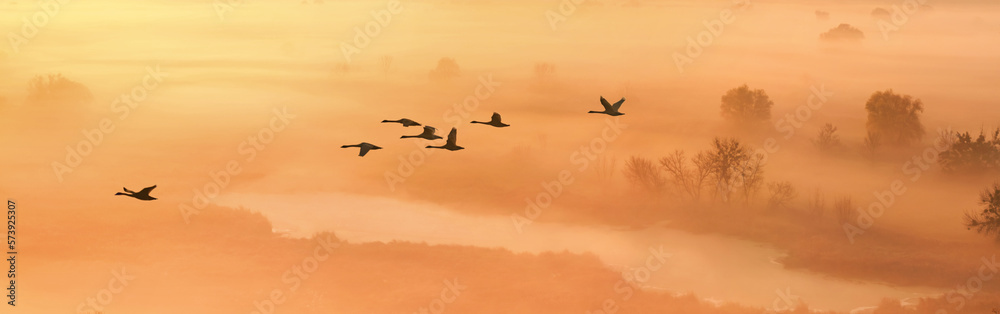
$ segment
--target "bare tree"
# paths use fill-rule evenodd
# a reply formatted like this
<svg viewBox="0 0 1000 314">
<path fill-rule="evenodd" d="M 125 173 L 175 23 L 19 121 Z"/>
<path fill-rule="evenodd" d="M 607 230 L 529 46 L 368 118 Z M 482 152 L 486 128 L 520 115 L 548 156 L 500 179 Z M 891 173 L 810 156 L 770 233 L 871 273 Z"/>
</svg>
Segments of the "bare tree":
<svg viewBox="0 0 1000 314">
<path fill-rule="evenodd" d="M 683 150 L 677 150 L 672 154 L 660 159 L 661 166 L 670 174 L 675 185 L 685 192 L 691 199 L 697 201 L 701 199 L 701 194 L 704 189 L 705 184 L 712 172 L 712 159 L 709 153 L 705 152 L 700 152 L 691 159 L 691 164 L 690 166 Z"/>
<path fill-rule="evenodd" d="M 767 184 L 770 195 L 768 202 L 768 208 L 775 209 L 787 207 L 791 201 L 792 201 L 797 197 L 797 193 L 790 181 L 781 181 L 779 182 L 771 182 Z"/>
<path fill-rule="evenodd" d="M 715 138 L 713 142 L 713 147 L 710 152 L 711 164 L 710 178 L 715 182 L 716 188 L 716 197 L 727 203 L 730 201 L 730 195 L 738 186 L 740 167 L 744 159 L 749 158 L 749 151 L 734 138 L 723 139 L 721 138 Z"/>
<path fill-rule="evenodd" d="M 858 212 L 854 208 L 853 199 L 849 196 L 843 196 L 834 201 L 834 211 L 840 224 L 857 221 Z"/>
<path fill-rule="evenodd" d="M 754 197 L 761 186 L 763 181 L 763 155 L 750 153 L 748 148 L 747 151 L 747 157 L 741 163 L 738 175 L 743 194 L 745 205 L 749 206 Z"/>
<path fill-rule="evenodd" d="M 614 172 L 616 168 L 617 159 L 613 157 L 605 156 L 600 156 L 595 162 L 595 171 L 597 175 L 599 181 L 606 184 L 612 181 Z"/>
<path fill-rule="evenodd" d="M 825 215 L 826 205 L 825 201 L 825 197 L 822 192 L 820 188 L 816 188 L 810 200 L 810 210 L 813 216 L 817 218 L 821 218 Z"/>
<path fill-rule="evenodd" d="M 651 160 L 645 158 L 633 156 L 626 162 L 624 171 L 626 177 L 633 186 L 637 186 L 642 188 L 646 191 L 652 193 L 659 192 L 664 185 L 665 181 L 661 173 Z"/>
<path fill-rule="evenodd" d="M 388 55 L 387 55 L 380 57 L 379 61 L 383 73 L 385 77 L 387 77 L 391 69 L 391 68 L 393 61 L 393 57 Z"/>
<path fill-rule="evenodd" d="M 839 136 L 836 134 L 837 128 L 831 123 L 826 123 L 820 130 L 818 134 L 816 139 L 813 140 L 814 145 L 822 151 L 826 151 L 828 152 L 840 147 L 841 144 Z"/>
<path fill-rule="evenodd" d="M 333 72 L 342 77 L 347 75 L 351 70 L 350 64 L 343 62 L 334 65 L 334 67 Z"/>
<path fill-rule="evenodd" d="M 871 158 L 875 158 L 878 152 L 882 145 L 881 136 L 880 134 L 876 132 L 868 131 L 866 138 L 864 139 L 864 143 L 862 147 L 864 152 L 867 157 Z"/>
<path fill-rule="evenodd" d="M 539 62 L 534 65 L 534 72 L 535 78 L 541 82 L 548 81 L 554 75 L 555 71 L 555 66 L 551 63 L 543 62 Z"/>
</svg>

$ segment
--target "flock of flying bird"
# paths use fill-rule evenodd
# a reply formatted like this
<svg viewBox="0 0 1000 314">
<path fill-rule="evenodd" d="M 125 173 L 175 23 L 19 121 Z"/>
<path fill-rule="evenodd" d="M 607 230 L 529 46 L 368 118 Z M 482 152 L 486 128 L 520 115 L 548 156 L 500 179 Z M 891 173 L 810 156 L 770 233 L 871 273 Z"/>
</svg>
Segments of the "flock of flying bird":
<svg viewBox="0 0 1000 314">
<path fill-rule="evenodd" d="M 588 113 L 606 114 L 612 116 L 617 116 L 624 115 L 619 110 L 625 99 L 625 97 L 613 104 L 609 103 L 604 97 L 600 97 L 600 101 L 605 110 L 601 111 L 589 111 Z M 136 192 L 123 188 L 125 192 L 119 192 L 114 194 L 127 196 L 142 200 L 148 201 L 157 199 L 148 194 L 157 186 L 153 185 Z M 432 148 L 443 149 L 455 151 L 465 148 L 457 145 L 457 130 L 454 126 L 449 134 L 445 144 L 440 146 L 436 146 L 428 145 L 427 148 Z M 415 135 L 404 135 L 400 138 L 419 138 L 427 140 L 435 140 L 443 138 L 435 134 L 436 128 L 429 126 L 423 126 L 422 133 Z M 358 144 L 341 146 L 341 148 L 350 148 L 355 147 L 360 149 L 359 156 L 365 156 L 370 150 L 377 150 L 383 148 L 367 142 L 363 142 Z M 478 124 L 482 124 L 500 128 L 510 126 L 501 121 L 501 114 L 494 112 L 489 122 L 474 121 L 469 123 Z M 422 126 L 420 123 L 406 118 L 395 120 L 383 120 L 382 123 L 401 123 L 404 127 L 417 126 Z"/>
<path fill-rule="evenodd" d="M 613 104 L 609 103 L 603 96 L 600 100 L 605 111 L 590 111 L 587 113 L 593 113 L 606 114 L 612 116 L 624 115 L 618 110 L 625 100 L 624 98 Z M 446 149 L 452 151 L 464 149 L 465 148 L 457 145 L 457 128 L 453 127 L 449 134 L 445 144 L 440 146 L 434 146 L 428 145 L 426 148 Z M 436 128 L 424 125 L 422 133 L 415 135 L 404 135 L 400 138 L 419 138 L 427 140 L 436 140 L 442 138 L 435 134 Z M 366 142 L 350 145 L 344 145 L 340 148 L 360 148 L 359 156 L 365 156 L 369 151 L 374 150 L 382 149 L 382 147 Z M 478 124 L 482 124 L 500 128 L 509 126 L 509 124 L 503 123 L 499 113 L 494 112 L 489 122 L 475 121 L 469 123 Z M 382 123 L 401 123 L 404 127 L 417 126 L 423 126 L 419 123 L 411 119 L 403 118 L 396 120 L 383 120 Z"/>
</svg>

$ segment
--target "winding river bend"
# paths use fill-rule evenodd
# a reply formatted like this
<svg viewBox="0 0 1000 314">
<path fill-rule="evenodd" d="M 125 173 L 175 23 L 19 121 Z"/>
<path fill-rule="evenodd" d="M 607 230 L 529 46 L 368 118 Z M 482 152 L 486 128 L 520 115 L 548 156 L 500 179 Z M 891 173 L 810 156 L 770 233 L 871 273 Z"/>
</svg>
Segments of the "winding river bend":
<svg viewBox="0 0 1000 314">
<path fill-rule="evenodd" d="M 776 261 L 784 253 L 763 244 L 722 236 L 696 234 L 660 227 L 638 230 L 631 230 L 535 222 L 527 226 L 519 234 L 509 216 L 477 216 L 465 215 L 434 204 L 405 202 L 394 199 L 337 194 L 293 195 L 230 194 L 219 198 L 216 203 L 225 206 L 239 206 L 260 212 L 270 219 L 276 231 L 295 237 L 307 237 L 317 232 L 334 231 L 338 237 L 352 243 L 402 241 L 487 247 L 502 247 L 517 252 L 567 251 L 577 253 L 589 252 L 596 255 L 611 268 L 628 272 L 643 266 L 655 249 L 667 252 L 664 267 L 652 272 L 644 288 L 680 293 L 692 292 L 709 301 L 738 303 L 746 305 L 783 309 L 785 298 L 801 299 L 815 309 L 863 312 L 886 296 L 914 303 L 915 298 L 939 294 L 940 290 L 918 287 L 895 287 L 882 284 L 845 280 L 810 272 L 786 269 Z"/>
</svg>

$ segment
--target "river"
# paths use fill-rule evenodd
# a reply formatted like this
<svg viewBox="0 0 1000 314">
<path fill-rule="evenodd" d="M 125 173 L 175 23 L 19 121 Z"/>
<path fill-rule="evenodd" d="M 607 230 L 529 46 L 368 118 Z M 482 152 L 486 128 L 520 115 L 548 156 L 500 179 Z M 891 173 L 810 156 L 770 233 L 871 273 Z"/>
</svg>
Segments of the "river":
<svg viewBox="0 0 1000 314">
<path fill-rule="evenodd" d="M 332 231 L 340 238 L 352 243 L 399 241 L 472 246 L 488 248 L 502 247 L 515 252 L 537 253 L 547 251 L 582 253 L 593 253 L 611 268 L 635 275 L 651 255 L 651 250 L 664 250 L 669 255 L 664 266 L 652 272 L 643 286 L 647 289 L 681 293 L 692 292 L 706 300 L 714 302 L 732 302 L 775 309 L 784 309 L 788 303 L 784 300 L 802 300 L 812 308 L 865 313 L 885 296 L 900 299 L 906 304 L 914 303 L 918 297 L 938 294 L 943 291 L 919 287 L 898 287 L 875 283 L 845 280 L 812 272 L 785 269 L 777 260 L 784 254 L 779 250 L 760 243 L 722 236 L 690 233 L 661 226 L 640 230 L 534 222 L 518 232 L 510 216 L 479 216 L 467 215 L 435 204 L 410 202 L 386 198 L 328 193 L 312 195 L 277 195 L 231 194 L 220 197 L 216 203 L 225 206 L 239 206 L 260 212 L 271 220 L 275 231 L 294 237 L 307 237 L 317 232 Z"/>
</svg>

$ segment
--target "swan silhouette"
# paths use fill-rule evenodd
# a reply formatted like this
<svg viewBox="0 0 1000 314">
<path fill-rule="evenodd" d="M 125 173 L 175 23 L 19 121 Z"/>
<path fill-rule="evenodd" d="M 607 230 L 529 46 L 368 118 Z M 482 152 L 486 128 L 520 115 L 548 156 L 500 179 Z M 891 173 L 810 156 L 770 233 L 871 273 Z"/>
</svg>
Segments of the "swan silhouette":
<svg viewBox="0 0 1000 314">
<path fill-rule="evenodd" d="M 488 125 L 496 127 L 506 127 L 510 125 L 505 123 L 501 122 L 501 115 L 498 113 L 494 112 L 489 122 L 472 121 L 469 123 L 475 123 Z"/>
<path fill-rule="evenodd" d="M 464 149 L 464 147 L 459 146 L 456 144 L 457 140 L 457 129 L 453 127 L 450 132 L 448 136 L 446 144 L 441 146 L 426 146 L 426 148 L 436 148 L 445 149 L 453 151 Z"/>
<path fill-rule="evenodd" d="M 612 105 L 603 97 L 601 97 L 600 100 L 605 110 L 603 111 L 590 111 L 587 113 L 593 113 L 606 114 L 612 116 L 619 116 L 624 114 L 620 112 L 619 113 L 619 109 L 625 100 L 625 98 L 623 98 L 617 102 Z"/>
<path fill-rule="evenodd" d="M 404 118 L 397 120 L 382 120 L 381 124 L 382 123 L 399 123 L 401 124 L 405 127 L 416 126 L 420 126 L 421 124 L 417 122 L 410 119 Z"/>
<path fill-rule="evenodd" d="M 150 196 L 149 193 L 157 186 L 155 185 L 153 186 L 147 187 L 143 189 L 138 192 L 131 191 L 123 187 L 125 193 L 121 192 L 116 193 L 115 195 L 123 195 L 135 198 L 141 200 L 145 200 L 147 201 L 152 200 L 156 200 L 156 198 Z"/>
<path fill-rule="evenodd" d="M 358 144 L 352 145 L 344 145 L 340 147 L 342 148 L 359 147 L 360 149 L 359 156 L 364 156 L 371 150 L 376 150 L 381 149 L 383 148 L 366 142 L 363 142 Z"/>
<path fill-rule="evenodd" d="M 435 134 L 436 130 L 434 127 L 428 126 L 423 126 L 423 132 L 417 135 L 405 135 L 400 138 L 421 138 L 429 140 L 441 139 L 441 137 Z"/>
</svg>

